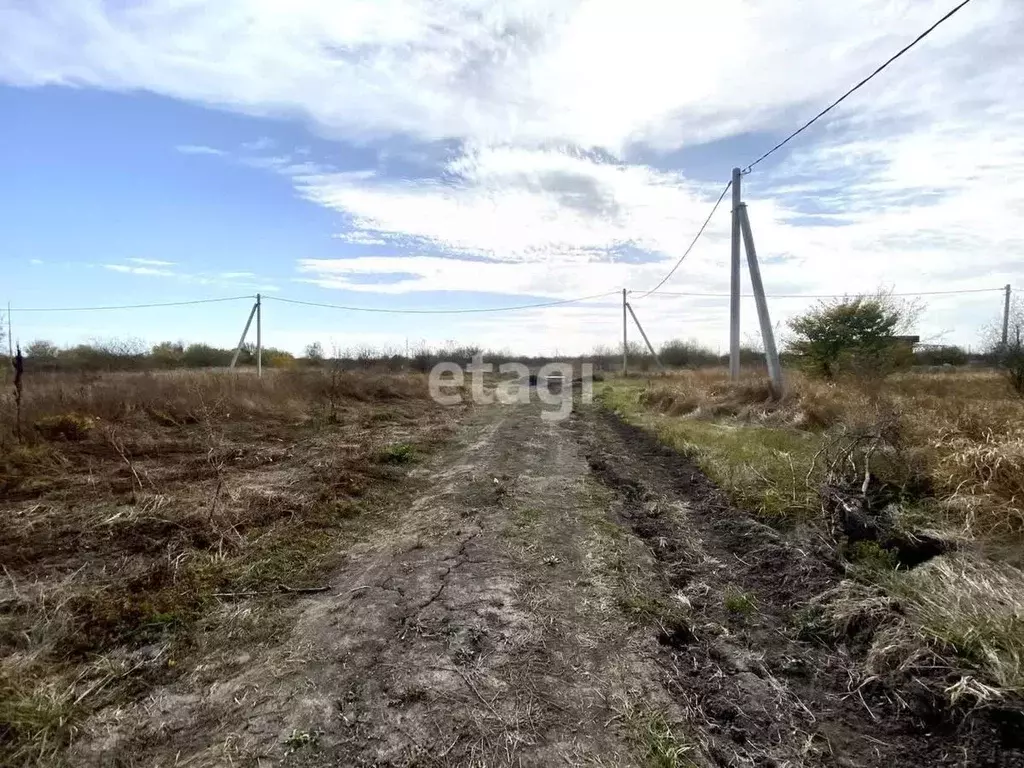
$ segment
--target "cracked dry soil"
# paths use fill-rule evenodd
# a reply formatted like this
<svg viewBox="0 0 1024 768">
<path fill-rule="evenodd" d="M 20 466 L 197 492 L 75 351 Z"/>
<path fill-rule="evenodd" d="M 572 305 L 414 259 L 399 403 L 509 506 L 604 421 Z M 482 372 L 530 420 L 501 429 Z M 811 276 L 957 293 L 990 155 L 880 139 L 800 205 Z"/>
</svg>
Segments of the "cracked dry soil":
<svg viewBox="0 0 1024 768">
<path fill-rule="evenodd" d="M 840 579 L 826 554 L 798 548 L 730 504 L 688 461 L 598 410 L 584 409 L 565 422 L 544 422 L 539 404 L 480 407 L 468 413 L 455 446 L 417 470 L 430 489 L 403 501 L 399 524 L 351 548 L 344 567 L 331 577 L 331 592 L 304 600 L 296 622 L 277 646 L 252 658 L 242 674 L 200 689 L 179 682 L 132 708 L 101 714 L 72 756 L 79 765 L 506 766 L 1017 766 L 1024 762 L 995 726 L 944 723 L 880 689 L 852 687 L 839 653 L 797 641 L 788 619 L 792 608 Z M 730 592 L 750 596 L 752 611 L 739 613 L 726 609 Z"/>
</svg>

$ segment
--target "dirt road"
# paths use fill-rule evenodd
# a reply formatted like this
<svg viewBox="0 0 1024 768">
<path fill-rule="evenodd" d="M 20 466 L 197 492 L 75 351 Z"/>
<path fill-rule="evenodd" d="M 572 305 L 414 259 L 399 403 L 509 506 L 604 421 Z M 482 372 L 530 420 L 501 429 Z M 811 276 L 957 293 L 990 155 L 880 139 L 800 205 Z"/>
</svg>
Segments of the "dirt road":
<svg viewBox="0 0 1024 768">
<path fill-rule="evenodd" d="M 545 422 L 535 404 L 481 407 L 470 411 L 454 447 L 416 469 L 425 490 L 402 500 L 398 524 L 349 550 L 345 567 L 331 577 L 331 591 L 305 599 L 294 625 L 267 651 L 239 648 L 245 672 L 202 688 L 180 685 L 160 691 L 138 706 L 102 713 L 72 753 L 75 764 L 367 766 L 508 765 L 686 766 L 864 766 L 1019 765 L 1020 756 L 997 746 L 1007 735 L 922 720 L 929 706 L 849 677 L 842 649 L 799 639 L 793 608 L 842 578 L 822 546 L 789 540 L 730 506 L 690 463 L 596 409 L 583 409 L 564 422 Z"/>
</svg>

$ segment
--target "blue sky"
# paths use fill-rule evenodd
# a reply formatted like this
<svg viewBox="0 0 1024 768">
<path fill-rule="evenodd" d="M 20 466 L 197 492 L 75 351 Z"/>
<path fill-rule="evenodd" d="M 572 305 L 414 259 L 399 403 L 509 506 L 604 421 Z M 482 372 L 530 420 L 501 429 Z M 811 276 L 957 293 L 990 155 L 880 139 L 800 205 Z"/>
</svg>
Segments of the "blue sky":
<svg viewBox="0 0 1024 768">
<path fill-rule="evenodd" d="M 90 0 L 31 2 L 0 3 L 0 244 L 8 298 L 16 308 L 148 303 L 253 295 L 367 307 L 452 309 L 515 305 L 654 286 L 679 258 L 735 166 L 749 162 L 948 10 L 949 2 L 867 0 L 852 7 L 785 0 L 707 4 L 535 2 L 305 0 L 285 5 L 228 0 L 212 5 L 166 0 L 134 5 Z M 1024 214 L 1024 86 L 1014 42 L 1024 29 L 1024 8 L 1008 0 L 977 0 L 838 110 L 743 180 L 769 293 L 827 293 L 892 287 L 901 292 L 1020 286 L 1021 233 L 1010 224 Z M 297 352 L 312 339 L 343 348 L 459 341 L 528 352 L 579 351 L 616 343 L 621 320 L 615 295 L 579 304 L 503 314 L 384 316 L 265 301 L 265 341 Z M 115 312 L 13 312 L 15 335 L 69 344 L 94 338 L 183 339 L 228 345 L 236 340 L 249 304 L 240 302 Z M 655 342 L 681 335 L 717 347 L 726 339 L 726 300 L 654 295 L 635 304 Z M 924 337 L 971 344 L 999 310 L 998 293 L 928 298 L 918 330 Z M 696 249 L 663 290 L 671 292 L 727 291 L 728 204 L 724 204 Z M 770 305 L 777 325 L 807 306 L 808 300 L 779 298 Z M 748 301 L 743 335 L 756 336 L 756 317 Z"/>
</svg>

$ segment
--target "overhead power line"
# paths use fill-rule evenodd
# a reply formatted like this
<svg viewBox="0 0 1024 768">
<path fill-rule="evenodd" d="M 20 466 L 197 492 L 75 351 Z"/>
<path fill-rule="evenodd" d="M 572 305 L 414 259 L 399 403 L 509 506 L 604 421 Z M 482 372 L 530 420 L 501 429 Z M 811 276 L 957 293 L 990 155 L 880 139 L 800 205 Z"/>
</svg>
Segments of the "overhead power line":
<svg viewBox="0 0 1024 768">
<path fill-rule="evenodd" d="M 255 300 L 253 295 L 194 300 L 173 302 L 125 305 L 79 307 L 39 307 L 21 308 L 15 307 L 11 308 L 10 312 L 64 312 L 97 311 L 126 310 L 194 305 L 245 300 Z"/>
<path fill-rule="evenodd" d="M 871 73 L 799 128 L 744 168 L 743 174 L 750 173 L 753 168 L 799 135 L 879 74 L 895 61 L 933 32 L 936 28 L 954 15 L 972 0 L 963 0 L 959 4 L 939 19 L 912 41 L 897 52 Z"/>
<path fill-rule="evenodd" d="M 934 291 L 888 293 L 884 295 L 898 297 L 910 297 L 936 295 L 968 294 L 990 292 L 1005 292 L 1005 286 L 997 288 L 969 289 Z M 840 298 L 859 295 L 855 292 L 848 291 L 844 293 L 826 294 L 767 294 L 766 298 L 798 298 L 815 299 Z M 718 298 L 729 298 L 729 293 L 676 292 L 661 292 L 660 296 L 673 297 L 695 297 Z M 754 294 L 746 293 L 741 295 L 747 298 L 754 297 Z"/>
<path fill-rule="evenodd" d="M 500 312 L 542 308 L 581 302 L 620 293 L 616 290 L 593 295 L 540 303 L 499 307 L 440 309 L 400 309 L 365 307 L 314 302 L 276 297 L 263 297 L 267 300 L 291 304 L 349 311 L 394 314 L 454 314 Z"/>
<path fill-rule="evenodd" d="M 635 298 L 644 298 L 657 291 L 674 273 L 689 254 L 704 232 L 731 186 L 731 179 L 722 191 L 707 217 L 694 237 L 690 244 L 676 263 L 660 282 L 655 287 Z"/>
</svg>

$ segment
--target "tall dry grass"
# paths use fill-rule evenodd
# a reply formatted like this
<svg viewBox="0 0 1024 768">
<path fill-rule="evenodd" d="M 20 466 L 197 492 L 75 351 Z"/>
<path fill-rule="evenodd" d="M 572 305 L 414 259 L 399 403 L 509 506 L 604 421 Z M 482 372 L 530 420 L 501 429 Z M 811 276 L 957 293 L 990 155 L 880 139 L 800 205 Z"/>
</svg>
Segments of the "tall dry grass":
<svg viewBox="0 0 1024 768">
<path fill-rule="evenodd" d="M 896 419 L 901 451 L 911 470 L 924 476 L 943 515 L 942 524 L 963 536 L 991 537 L 1024 535 L 1024 402 L 1013 393 L 998 372 L 902 373 L 880 383 L 851 380 L 829 382 L 813 379 L 798 372 L 787 372 L 787 390 L 782 400 L 773 400 L 766 379 L 750 370 L 734 383 L 723 369 L 706 369 L 655 376 L 635 384 L 638 406 L 696 422 L 712 420 L 772 428 L 785 432 L 826 436 L 840 429 L 867 429 L 886 419 Z"/>
<path fill-rule="evenodd" d="M 202 370 L 96 373 L 38 373 L 26 376 L 20 417 L 24 431 L 31 439 L 33 428 L 45 419 L 64 415 L 114 423 L 150 420 L 166 425 L 194 423 L 215 415 L 217 419 L 238 420 L 272 417 L 297 420 L 309 417 L 314 410 L 330 402 L 380 402 L 429 398 L 426 377 L 418 374 L 398 374 L 332 371 L 327 369 L 266 371 L 261 379 L 252 371 Z M 0 402 L 0 436 L 9 442 L 15 434 L 18 415 L 11 394 L 5 392 Z"/>
<path fill-rule="evenodd" d="M 348 542 L 389 523 L 390 500 L 407 470 L 381 458 L 382 450 L 406 460 L 442 441 L 446 426 L 422 376 L 327 370 L 233 373 L 224 371 L 82 374 L 26 374 L 20 441 L 12 399 L 0 403 L 0 722 L 0 765 L 57 765 L 90 713 L 129 700 L 182 674 L 200 674 L 189 665 L 199 656 L 272 636 L 287 605 L 280 591 L 319 582 L 335 567 Z M 235 612 L 233 595 L 259 594 L 259 604 Z"/>
<path fill-rule="evenodd" d="M 789 371 L 785 397 L 774 401 L 762 376 L 748 371 L 739 382 L 730 382 L 725 370 L 703 370 L 605 382 L 598 396 L 629 419 L 657 432 L 664 441 L 692 452 L 704 469 L 744 507 L 771 516 L 815 517 L 822 513 L 821 484 L 831 481 L 825 466 L 835 446 L 851 482 L 858 487 L 867 454 L 874 479 L 912 491 L 891 496 L 898 500 L 894 518 L 911 538 L 926 533 L 943 535 L 956 541 L 958 551 L 937 556 L 913 568 L 898 567 L 879 547 L 851 548 L 850 578 L 806 607 L 810 615 L 820 616 L 840 640 L 855 626 L 875 628 L 866 657 L 850 673 L 860 681 L 906 676 L 954 704 L 1019 708 L 1024 700 L 1024 571 L 1024 404 L 996 371 L 906 372 L 881 381 L 849 380 L 828 383 Z M 859 452 L 849 448 L 861 440 Z"/>
</svg>

